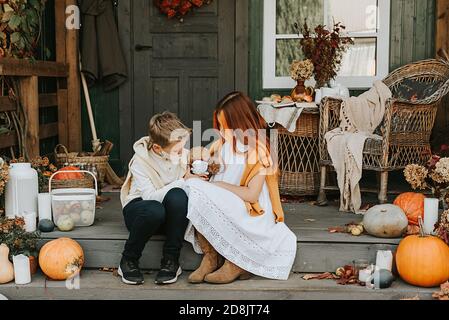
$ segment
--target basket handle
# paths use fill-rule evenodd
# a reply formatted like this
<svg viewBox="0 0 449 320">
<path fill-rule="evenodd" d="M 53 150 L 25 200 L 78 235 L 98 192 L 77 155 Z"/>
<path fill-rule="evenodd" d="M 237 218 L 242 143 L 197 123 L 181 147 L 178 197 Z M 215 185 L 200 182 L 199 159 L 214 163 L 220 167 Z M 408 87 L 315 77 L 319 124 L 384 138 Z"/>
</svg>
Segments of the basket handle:
<svg viewBox="0 0 449 320">
<path fill-rule="evenodd" d="M 97 179 L 95 176 L 95 175 L 88 171 L 84 170 L 61 170 L 63 171 L 58 171 L 53 174 L 52 175 L 49 179 L 49 193 L 51 193 L 51 185 L 53 178 L 57 175 L 61 173 L 85 173 L 89 174 L 94 178 L 95 192 L 96 196 L 98 196 L 98 186 Z"/>
<path fill-rule="evenodd" d="M 55 156 L 58 154 L 58 149 L 61 148 L 62 148 L 64 153 L 65 153 L 66 157 L 66 163 L 68 160 L 69 154 L 68 150 L 66 146 L 62 144 L 59 144 L 55 146 L 54 150 Z"/>
</svg>

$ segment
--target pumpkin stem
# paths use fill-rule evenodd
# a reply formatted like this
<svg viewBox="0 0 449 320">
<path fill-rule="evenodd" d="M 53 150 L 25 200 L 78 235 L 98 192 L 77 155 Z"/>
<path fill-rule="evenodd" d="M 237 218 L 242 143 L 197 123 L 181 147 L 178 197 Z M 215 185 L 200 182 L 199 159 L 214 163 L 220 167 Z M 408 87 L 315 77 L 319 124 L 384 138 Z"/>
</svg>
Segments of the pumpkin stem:
<svg viewBox="0 0 449 320">
<path fill-rule="evenodd" d="M 424 232 L 423 221 L 421 216 L 419 217 L 418 218 L 418 222 L 420 230 L 420 237 L 426 237 L 426 234 Z"/>
</svg>

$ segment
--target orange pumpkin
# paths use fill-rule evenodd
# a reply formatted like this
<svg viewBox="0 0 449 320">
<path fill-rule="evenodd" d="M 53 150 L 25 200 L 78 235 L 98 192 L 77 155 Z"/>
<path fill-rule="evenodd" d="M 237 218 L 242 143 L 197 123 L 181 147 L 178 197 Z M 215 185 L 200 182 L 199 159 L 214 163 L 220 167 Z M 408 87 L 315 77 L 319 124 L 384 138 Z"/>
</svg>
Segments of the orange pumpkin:
<svg viewBox="0 0 449 320">
<path fill-rule="evenodd" d="M 402 240 L 399 245 L 396 254 L 396 264 L 398 272 L 402 279 L 408 283 L 416 286 L 425 287 L 435 287 L 449 280 L 449 246 L 439 238 L 432 236 L 425 236 L 422 234 L 409 236 Z"/>
<path fill-rule="evenodd" d="M 76 172 L 63 172 L 56 175 L 55 175 L 54 179 L 57 180 L 70 180 L 83 179 L 84 175 L 82 173 Z M 67 167 L 62 168 L 57 172 L 66 171 L 77 171 L 81 170 L 77 167 L 69 166 Z"/>
<path fill-rule="evenodd" d="M 409 221 L 409 224 L 418 225 L 418 219 L 419 217 L 423 218 L 424 214 L 424 203 L 425 195 L 418 193 L 408 192 L 402 194 L 398 196 L 394 202 L 394 204 L 400 207 L 405 213 Z"/>
<path fill-rule="evenodd" d="M 73 277 L 79 274 L 84 264 L 84 255 L 82 247 L 74 240 L 67 238 L 60 238 L 46 243 L 41 249 L 39 255 L 39 264 L 42 271 L 50 278 L 54 280 L 65 280 Z"/>
</svg>

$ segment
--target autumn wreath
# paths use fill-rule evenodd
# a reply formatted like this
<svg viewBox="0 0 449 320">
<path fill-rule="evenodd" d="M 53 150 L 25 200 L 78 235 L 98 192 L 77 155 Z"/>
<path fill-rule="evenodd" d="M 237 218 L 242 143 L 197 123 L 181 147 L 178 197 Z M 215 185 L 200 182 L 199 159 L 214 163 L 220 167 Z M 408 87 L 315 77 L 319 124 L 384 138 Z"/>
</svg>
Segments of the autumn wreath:
<svg viewBox="0 0 449 320">
<path fill-rule="evenodd" d="M 209 5 L 213 0 L 154 0 L 156 7 L 158 7 L 161 12 L 166 15 L 170 19 L 174 17 L 178 18 L 182 21 L 183 17 L 188 13 L 194 8 L 199 8 L 205 5 Z"/>
</svg>

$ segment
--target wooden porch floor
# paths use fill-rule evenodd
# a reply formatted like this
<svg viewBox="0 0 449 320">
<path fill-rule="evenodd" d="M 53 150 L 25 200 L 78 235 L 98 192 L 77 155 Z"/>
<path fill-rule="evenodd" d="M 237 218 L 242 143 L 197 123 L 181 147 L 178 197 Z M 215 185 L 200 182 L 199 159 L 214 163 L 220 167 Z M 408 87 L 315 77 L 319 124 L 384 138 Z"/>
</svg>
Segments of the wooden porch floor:
<svg viewBox="0 0 449 320">
<path fill-rule="evenodd" d="M 362 220 L 361 216 L 339 213 L 336 206 L 316 207 L 308 203 L 296 204 L 285 204 L 287 223 L 298 237 L 298 252 L 293 271 L 288 281 L 276 281 L 255 277 L 247 281 L 238 281 L 228 285 L 218 286 L 206 284 L 194 285 L 188 283 L 186 278 L 190 271 L 197 267 L 201 258 L 193 252 L 190 244 L 186 244 L 182 254 L 181 261 L 184 273 L 176 284 L 162 287 L 154 285 L 155 270 L 159 268 L 163 238 L 159 236 L 151 239 L 146 248 L 140 264 L 145 270 L 145 285 L 136 287 L 123 284 L 118 277 L 113 277 L 111 273 L 99 271 L 101 267 L 117 268 L 123 246 L 128 234 L 122 219 L 118 194 L 107 194 L 113 198 L 98 210 L 94 226 L 86 228 L 78 228 L 68 233 L 55 232 L 42 235 L 45 242 L 58 237 L 70 237 L 77 240 L 85 251 L 86 263 L 79 282 L 79 290 L 67 290 L 65 282 L 49 281 L 40 272 L 34 276 L 31 284 L 24 286 L 18 286 L 12 283 L 0 287 L 0 293 L 12 299 L 126 299 L 205 300 L 225 299 L 234 300 L 272 300 L 283 299 L 320 300 L 339 299 L 394 300 L 407 298 L 432 299 L 431 294 L 437 290 L 412 287 L 397 279 L 389 290 L 371 290 L 357 286 L 342 286 L 331 280 L 316 280 L 306 281 L 302 279 L 303 274 L 328 271 L 334 272 L 337 267 L 350 263 L 355 259 L 367 259 L 374 262 L 377 249 L 394 249 L 400 239 L 378 239 L 368 236 L 353 237 L 345 234 L 330 234 L 326 228 Z"/>
<path fill-rule="evenodd" d="M 286 223 L 297 236 L 298 240 L 298 251 L 293 272 L 318 272 L 335 271 L 337 267 L 350 263 L 356 259 L 366 259 L 374 262 L 377 250 L 394 249 L 400 239 L 380 239 L 365 235 L 356 237 L 346 234 L 332 234 L 328 232 L 328 228 L 334 226 L 340 226 L 353 221 L 358 222 L 362 220 L 362 216 L 351 214 L 339 213 L 336 204 L 326 207 L 318 207 L 308 203 L 284 204 L 286 215 Z M 87 268 L 116 267 L 119 262 L 124 243 L 128 236 L 128 231 L 124 225 L 118 193 L 104 194 L 112 199 L 103 204 L 103 208 L 97 210 L 95 225 L 85 228 L 77 228 L 73 231 L 67 233 L 56 231 L 51 233 L 43 234 L 44 242 L 61 237 L 69 237 L 78 241 L 84 248 Z M 160 236 L 154 236 L 147 245 L 141 261 L 142 267 L 146 269 L 157 269 L 159 266 L 161 250 L 164 238 Z M 181 261 L 185 270 L 194 270 L 200 261 L 200 257 L 193 252 L 191 245 L 186 243 L 181 256 Z"/>
</svg>

